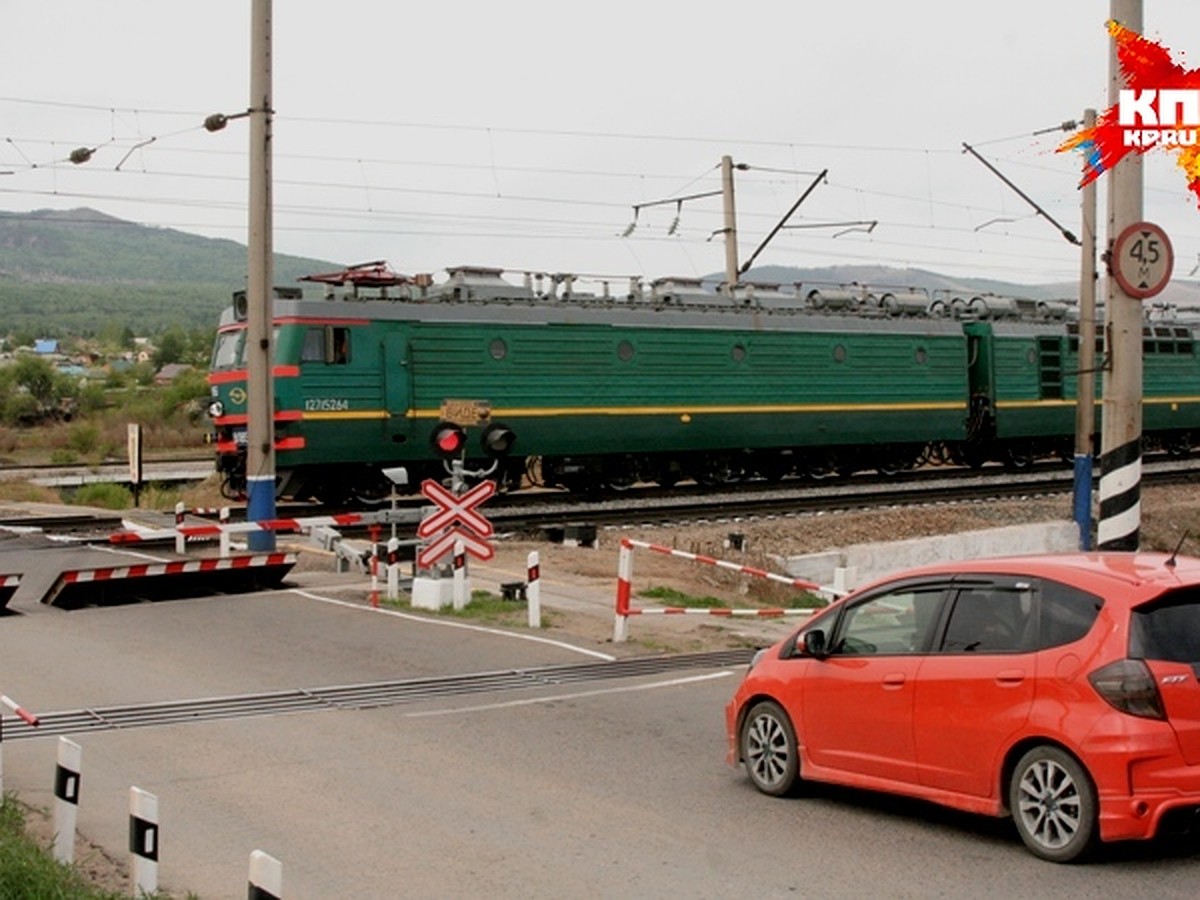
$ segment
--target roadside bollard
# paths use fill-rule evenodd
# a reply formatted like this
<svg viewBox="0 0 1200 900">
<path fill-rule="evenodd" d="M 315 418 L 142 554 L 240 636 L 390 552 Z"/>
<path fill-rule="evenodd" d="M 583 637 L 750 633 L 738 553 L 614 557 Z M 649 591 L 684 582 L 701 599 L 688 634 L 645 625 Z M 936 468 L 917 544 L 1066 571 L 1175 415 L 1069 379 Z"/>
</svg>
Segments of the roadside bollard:
<svg viewBox="0 0 1200 900">
<path fill-rule="evenodd" d="M 456 541 L 454 545 L 453 558 L 453 594 L 452 601 L 454 610 L 461 610 L 465 608 L 467 601 L 467 574 L 465 548 L 463 541 Z"/>
<path fill-rule="evenodd" d="M 371 607 L 379 608 L 379 545 L 381 533 L 381 527 L 377 524 L 371 524 L 368 528 L 369 538 L 371 542 L 371 552 L 369 565 L 371 580 L 370 601 Z"/>
<path fill-rule="evenodd" d="M 281 862 L 262 851 L 256 850 L 250 854 L 248 900 L 279 900 L 282 896 L 282 866 Z"/>
<path fill-rule="evenodd" d="M 175 524 L 176 528 L 175 543 L 175 553 L 182 555 L 186 554 L 186 538 L 182 530 L 185 524 L 185 506 L 182 502 L 178 502 L 175 506 Z"/>
<path fill-rule="evenodd" d="M 527 582 L 526 589 L 528 620 L 528 627 L 536 629 L 541 628 L 540 596 L 540 574 L 539 555 L 537 551 L 531 551 L 527 558 Z"/>
<path fill-rule="evenodd" d="M 399 562 L 399 539 L 393 536 L 387 543 L 387 590 L 386 597 L 390 600 L 398 600 L 400 592 L 399 587 L 400 567 Z"/>
<path fill-rule="evenodd" d="M 219 557 L 224 558 L 230 557 L 231 552 L 231 534 L 224 526 L 228 526 L 230 519 L 230 507 L 221 507 L 219 514 L 219 523 L 222 527 L 219 536 Z"/>
<path fill-rule="evenodd" d="M 132 855 L 133 886 L 139 897 L 157 893 L 159 842 L 158 807 L 158 796 L 135 787 L 130 787 L 129 849 Z"/>
<path fill-rule="evenodd" d="M 58 745 L 54 790 L 55 798 L 55 833 L 53 841 L 53 855 L 56 860 L 69 864 L 73 862 L 75 837 L 81 777 L 81 746 L 61 736 Z"/>
</svg>

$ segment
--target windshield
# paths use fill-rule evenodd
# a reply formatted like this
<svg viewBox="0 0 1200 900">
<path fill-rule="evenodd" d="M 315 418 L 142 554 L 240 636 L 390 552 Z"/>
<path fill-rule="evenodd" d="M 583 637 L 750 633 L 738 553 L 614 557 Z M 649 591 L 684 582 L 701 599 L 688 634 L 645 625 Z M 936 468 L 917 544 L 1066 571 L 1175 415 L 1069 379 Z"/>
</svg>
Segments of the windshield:
<svg viewBox="0 0 1200 900">
<path fill-rule="evenodd" d="M 211 368 L 216 371 L 239 368 L 243 365 L 243 352 L 246 329 L 218 333 L 212 359 Z"/>
</svg>

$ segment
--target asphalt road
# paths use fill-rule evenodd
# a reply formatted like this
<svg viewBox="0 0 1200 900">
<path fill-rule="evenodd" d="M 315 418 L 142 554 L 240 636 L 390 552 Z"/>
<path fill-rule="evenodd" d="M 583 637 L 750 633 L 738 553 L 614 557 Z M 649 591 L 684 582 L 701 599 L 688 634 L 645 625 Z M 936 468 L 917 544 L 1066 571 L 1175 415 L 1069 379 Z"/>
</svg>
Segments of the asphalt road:
<svg viewBox="0 0 1200 900">
<path fill-rule="evenodd" d="M 118 856 L 126 855 L 128 789 L 132 784 L 159 795 L 161 822 L 160 884 L 176 892 L 193 891 L 205 899 L 245 897 L 248 854 L 258 848 L 283 861 L 286 897 L 864 897 L 1193 897 L 1200 868 L 1200 842 L 1119 846 L 1100 864 L 1066 867 L 1039 862 L 1025 852 L 1009 825 L 909 802 L 826 788 L 798 800 L 774 800 L 755 793 L 743 775 L 725 766 L 722 709 L 741 673 L 725 669 L 694 670 L 446 698 L 361 710 L 342 709 L 84 734 L 80 830 Z M 563 646 L 413 619 L 336 602 L 336 592 L 310 583 L 301 590 L 0 618 L 0 691 L 41 712 L 590 661 Z M 56 738 L 33 738 L 4 743 L 4 785 L 32 804 L 51 807 Z"/>
</svg>

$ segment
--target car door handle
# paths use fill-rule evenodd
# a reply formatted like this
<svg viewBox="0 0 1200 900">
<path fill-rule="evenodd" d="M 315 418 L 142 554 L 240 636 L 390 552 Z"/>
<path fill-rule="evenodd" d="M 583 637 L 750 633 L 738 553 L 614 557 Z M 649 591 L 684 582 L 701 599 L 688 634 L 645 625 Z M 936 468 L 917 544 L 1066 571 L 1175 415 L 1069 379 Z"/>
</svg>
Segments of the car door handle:
<svg viewBox="0 0 1200 900">
<path fill-rule="evenodd" d="M 892 673 L 884 676 L 882 682 L 884 689 L 899 689 L 906 683 L 906 677 L 904 673 Z"/>
<path fill-rule="evenodd" d="M 1014 670 L 1005 670 L 1001 671 L 996 674 L 996 682 L 1002 686 L 1015 686 L 1021 684 L 1025 679 L 1025 672 L 1021 670 L 1012 669 Z"/>
</svg>

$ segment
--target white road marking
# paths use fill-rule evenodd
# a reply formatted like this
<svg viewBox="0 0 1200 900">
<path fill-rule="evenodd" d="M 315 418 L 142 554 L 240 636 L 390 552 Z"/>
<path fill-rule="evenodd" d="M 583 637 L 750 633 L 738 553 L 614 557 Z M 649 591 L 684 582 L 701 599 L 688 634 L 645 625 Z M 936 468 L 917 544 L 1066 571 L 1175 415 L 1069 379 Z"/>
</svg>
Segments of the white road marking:
<svg viewBox="0 0 1200 900">
<path fill-rule="evenodd" d="M 545 697 L 540 697 L 447 709 L 407 713 L 405 718 L 417 718 L 454 715 L 524 706 L 614 694 L 643 691 L 707 681 L 726 677 L 735 674 L 732 669 L 719 672 L 674 679 L 646 684 L 584 691 Z"/>
<path fill-rule="evenodd" d="M 324 596 L 300 589 L 289 589 L 287 592 L 318 601 L 372 613 L 388 615 L 423 624 L 462 629 L 549 645 L 607 661 L 614 661 L 617 657 L 597 651 L 572 645 L 568 643 L 548 638 L 456 621 L 409 614 L 381 607 L 377 608 Z"/>
</svg>

